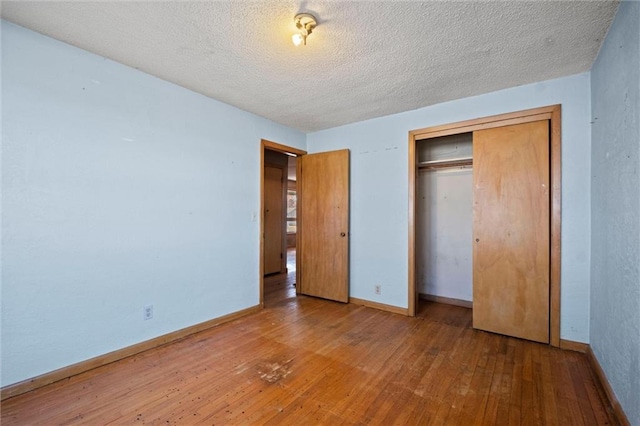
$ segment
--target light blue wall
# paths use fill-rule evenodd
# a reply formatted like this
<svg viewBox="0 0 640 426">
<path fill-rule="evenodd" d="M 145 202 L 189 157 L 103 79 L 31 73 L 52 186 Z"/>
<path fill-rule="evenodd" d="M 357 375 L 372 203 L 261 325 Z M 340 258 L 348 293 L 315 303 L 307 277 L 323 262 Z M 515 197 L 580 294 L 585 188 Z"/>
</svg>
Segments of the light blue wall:
<svg viewBox="0 0 640 426">
<path fill-rule="evenodd" d="M 592 135 L 592 201 L 591 310 L 591 346 L 623 408 L 632 424 L 640 425 L 640 2 L 621 2 L 614 21 L 591 72 L 593 118 Z"/>
<path fill-rule="evenodd" d="M 555 104 L 562 104 L 562 257 L 561 338 L 585 343 L 589 341 L 590 223 L 590 82 L 589 72 L 577 75 L 513 88 L 436 105 L 416 110 L 313 133 L 307 135 L 307 147 L 310 152 L 347 148 L 351 150 L 351 296 L 406 308 L 408 301 L 408 131 L 415 129 Z M 374 284 L 382 284 L 381 296 L 374 294 Z"/>
<path fill-rule="evenodd" d="M 124 66 L 2 21 L 2 360 L 3 386 L 235 311 L 259 304 L 259 226 L 250 217 L 259 211 L 259 157 L 261 137 L 305 150 L 305 135 Z M 143 322 L 143 305 L 154 304 L 154 319 Z"/>
</svg>

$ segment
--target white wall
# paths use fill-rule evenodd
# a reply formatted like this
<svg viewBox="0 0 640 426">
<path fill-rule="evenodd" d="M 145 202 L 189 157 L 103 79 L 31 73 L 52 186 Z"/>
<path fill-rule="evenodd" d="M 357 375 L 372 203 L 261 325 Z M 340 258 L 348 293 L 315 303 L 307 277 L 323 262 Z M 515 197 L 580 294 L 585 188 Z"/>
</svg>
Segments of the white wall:
<svg viewBox="0 0 640 426">
<path fill-rule="evenodd" d="M 472 271 L 473 192 L 473 169 L 460 167 L 447 169 L 421 170 L 416 177 L 416 241 L 417 285 L 419 293 L 467 301 L 473 301 Z"/>
<path fill-rule="evenodd" d="M 2 380 L 4 386 L 259 303 L 259 227 L 250 216 L 259 210 L 259 158 L 261 137 L 305 150 L 305 135 L 145 74 L 3 21 L 2 26 Z M 154 304 L 154 319 L 143 322 L 143 305 Z"/>
<path fill-rule="evenodd" d="M 640 425 L 640 170 L 640 2 L 622 2 L 592 70 L 591 79 L 593 113 L 592 142 L 592 191 L 591 318 L 591 346 L 631 424 Z"/>
<path fill-rule="evenodd" d="M 562 169 L 562 253 L 561 338 L 586 343 L 589 339 L 590 171 L 590 73 L 583 74 L 513 88 L 474 97 L 444 103 L 411 111 L 308 134 L 307 145 L 309 153 L 346 148 L 351 149 L 351 263 L 350 286 L 351 296 L 402 307 L 408 306 L 408 131 L 420 128 L 554 104 L 562 104 L 562 142 L 563 146 Z M 382 285 L 381 295 L 374 295 L 374 286 L 377 282 Z"/>
</svg>

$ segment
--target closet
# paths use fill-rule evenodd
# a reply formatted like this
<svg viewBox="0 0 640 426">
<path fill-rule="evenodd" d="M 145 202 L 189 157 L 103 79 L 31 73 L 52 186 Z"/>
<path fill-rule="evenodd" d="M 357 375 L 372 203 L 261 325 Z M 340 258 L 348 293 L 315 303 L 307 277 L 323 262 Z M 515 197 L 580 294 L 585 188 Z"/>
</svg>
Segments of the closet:
<svg viewBox="0 0 640 426">
<path fill-rule="evenodd" d="M 410 201 L 410 303 L 420 297 L 443 302 L 473 306 L 473 328 L 535 341 L 559 345 L 560 231 L 560 106 L 553 106 L 410 132 L 410 180 L 413 197 Z"/>
<path fill-rule="evenodd" d="M 472 166 L 472 132 L 417 141 L 416 216 L 417 285 L 419 297 L 423 299 L 471 307 L 472 295 L 472 206 L 473 173 Z"/>
</svg>

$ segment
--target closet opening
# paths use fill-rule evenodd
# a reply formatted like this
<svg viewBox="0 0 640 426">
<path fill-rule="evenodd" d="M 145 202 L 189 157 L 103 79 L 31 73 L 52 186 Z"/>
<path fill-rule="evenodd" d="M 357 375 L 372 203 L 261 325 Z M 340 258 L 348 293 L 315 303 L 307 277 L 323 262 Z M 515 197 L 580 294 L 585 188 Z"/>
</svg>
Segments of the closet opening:
<svg viewBox="0 0 640 426">
<path fill-rule="evenodd" d="M 416 141 L 417 172 L 416 177 L 416 282 L 418 297 L 417 312 L 423 312 L 429 301 L 472 308 L 473 285 L 472 246 L 473 202 L 473 151 L 472 146 L 473 136 L 471 132 L 457 134 Z"/>
</svg>

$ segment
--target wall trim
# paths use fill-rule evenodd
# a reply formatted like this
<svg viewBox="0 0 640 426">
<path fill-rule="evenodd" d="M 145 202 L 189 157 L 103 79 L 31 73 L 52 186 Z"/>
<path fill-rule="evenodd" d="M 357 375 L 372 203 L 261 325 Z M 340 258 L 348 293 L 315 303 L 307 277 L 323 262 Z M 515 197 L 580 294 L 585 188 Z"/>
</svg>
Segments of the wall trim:
<svg viewBox="0 0 640 426">
<path fill-rule="evenodd" d="M 465 300 L 433 295 L 423 293 L 419 293 L 419 299 L 444 304 L 458 306 L 472 309 L 474 302 Z"/>
<path fill-rule="evenodd" d="M 604 390 L 607 399 L 613 410 L 614 415 L 620 424 L 624 426 L 630 426 L 631 424 L 617 398 L 600 364 L 591 347 L 588 345 L 586 352 L 589 363 L 594 374 Z"/>
<path fill-rule="evenodd" d="M 50 384 L 82 373 L 161 346 L 182 339 L 191 335 L 211 328 L 257 312 L 264 308 L 260 305 L 256 305 L 245 309 L 225 315 L 169 333 L 114 351 L 49 372 L 14 384 L 8 385 L 0 389 L 0 400 L 5 400 Z"/>
<path fill-rule="evenodd" d="M 582 353 L 587 353 L 589 346 L 587 343 L 585 343 L 573 341 L 561 339 L 560 342 L 560 347 L 561 349 L 574 351 Z"/>
<path fill-rule="evenodd" d="M 349 297 L 349 303 L 376 309 L 389 312 L 406 316 L 408 316 L 408 309 L 395 306 L 367 300 L 357 298 Z"/>
</svg>

